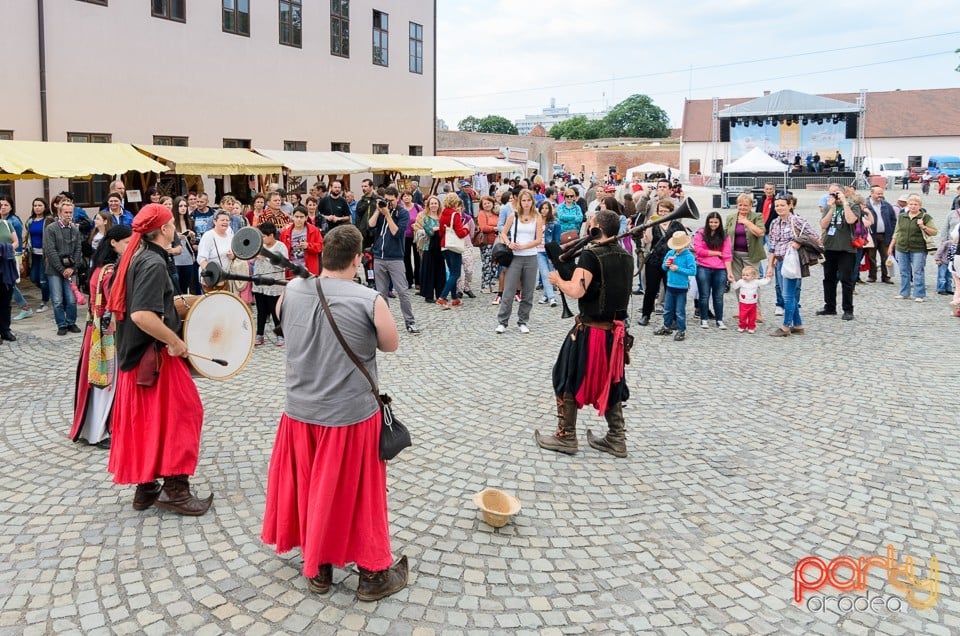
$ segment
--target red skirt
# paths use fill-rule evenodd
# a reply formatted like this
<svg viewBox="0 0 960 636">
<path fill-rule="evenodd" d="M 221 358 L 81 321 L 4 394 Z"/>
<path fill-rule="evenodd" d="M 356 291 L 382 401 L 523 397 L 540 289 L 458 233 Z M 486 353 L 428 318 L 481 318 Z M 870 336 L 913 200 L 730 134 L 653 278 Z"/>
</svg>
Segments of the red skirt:
<svg viewBox="0 0 960 636">
<path fill-rule="evenodd" d="M 386 462 L 379 460 L 379 441 L 381 418 L 378 410 L 372 417 L 349 426 L 335 427 L 307 424 L 283 414 L 279 424 L 269 468 L 264 520 L 261 537 L 264 542 L 276 546 L 277 554 L 302 547 L 303 573 L 308 579 L 316 576 L 320 564 L 342 565 L 352 562 L 365 569 L 375 571 L 384 570 L 392 564 L 386 500 Z"/>
<path fill-rule="evenodd" d="M 161 351 L 162 362 L 159 376 L 153 387 L 138 386 L 136 369 L 129 371 L 118 370 L 116 377 L 117 388 L 112 417 L 112 439 L 108 469 L 114 476 L 114 482 L 120 484 L 135 484 L 149 482 L 159 477 L 182 475 L 193 475 L 198 462 L 203 413 L 200 397 L 184 358 L 172 358 L 164 347 Z"/>
</svg>

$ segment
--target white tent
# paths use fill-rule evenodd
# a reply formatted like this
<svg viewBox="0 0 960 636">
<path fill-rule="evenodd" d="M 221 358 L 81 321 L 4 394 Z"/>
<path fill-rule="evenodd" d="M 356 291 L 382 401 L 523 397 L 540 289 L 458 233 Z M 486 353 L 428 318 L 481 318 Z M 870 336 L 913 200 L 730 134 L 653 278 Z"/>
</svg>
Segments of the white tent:
<svg viewBox="0 0 960 636">
<path fill-rule="evenodd" d="M 646 174 L 655 173 L 662 173 L 665 175 L 671 171 L 675 173 L 679 173 L 679 170 L 665 165 L 647 162 L 637 166 L 630 168 L 626 171 L 626 180 L 631 180 L 634 173 Z"/>
<path fill-rule="evenodd" d="M 765 172 L 784 173 L 789 170 L 789 166 L 772 158 L 758 147 L 755 147 L 739 159 L 722 168 L 724 173 L 761 173 Z"/>
</svg>

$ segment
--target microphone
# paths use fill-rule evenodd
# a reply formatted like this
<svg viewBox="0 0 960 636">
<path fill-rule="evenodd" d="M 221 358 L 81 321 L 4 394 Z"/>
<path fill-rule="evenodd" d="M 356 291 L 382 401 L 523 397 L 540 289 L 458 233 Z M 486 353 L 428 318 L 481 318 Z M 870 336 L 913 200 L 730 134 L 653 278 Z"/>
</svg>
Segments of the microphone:
<svg viewBox="0 0 960 636">
<path fill-rule="evenodd" d="M 251 282 L 257 285 L 287 285 L 287 280 L 275 280 L 269 277 L 261 276 L 252 276 L 236 274 L 224 272 L 218 263 L 214 261 L 209 261 L 200 275 L 203 285 L 209 288 L 217 286 L 222 282 L 231 280 L 238 281 L 246 281 Z"/>
</svg>

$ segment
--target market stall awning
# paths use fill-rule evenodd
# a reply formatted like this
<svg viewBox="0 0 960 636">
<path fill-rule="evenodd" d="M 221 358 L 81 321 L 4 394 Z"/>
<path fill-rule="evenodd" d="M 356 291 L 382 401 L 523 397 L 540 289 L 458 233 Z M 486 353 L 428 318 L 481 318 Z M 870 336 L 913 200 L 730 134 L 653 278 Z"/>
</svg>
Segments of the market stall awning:
<svg viewBox="0 0 960 636">
<path fill-rule="evenodd" d="M 291 151 L 274 150 L 255 148 L 257 153 L 283 165 L 289 176 L 332 175 L 343 175 L 370 172 L 370 166 L 359 159 L 355 159 L 356 155 L 339 152 Z"/>
<path fill-rule="evenodd" d="M 128 171 L 149 172 L 165 172 L 168 168 L 136 151 L 131 145 L 122 143 L 83 143 L 24 141 L 0 141 L 0 180 L 55 178 L 81 178 L 96 174 L 117 175 Z"/>
<path fill-rule="evenodd" d="M 165 163 L 179 175 L 243 175 L 278 174 L 282 172 L 281 162 L 260 155 L 246 149 L 185 147 L 177 146 L 134 144 L 137 149 L 152 156 Z"/>
<path fill-rule="evenodd" d="M 449 157 L 441 156 L 417 157 L 417 158 L 431 167 L 430 176 L 437 178 L 462 177 L 470 176 L 476 173 L 475 169 Z"/>
<path fill-rule="evenodd" d="M 395 172 L 406 175 L 415 176 L 429 175 L 433 170 L 424 157 L 393 154 L 358 154 L 350 153 L 349 157 L 370 165 L 369 171 L 374 173 L 383 172 Z"/>
<path fill-rule="evenodd" d="M 440 155 L 447 159 L 452 159 L 469 167 L 473 168 L 476 173 L 511 173 L 517 171 L 518 166 L 503 159 L 491 156 L 470 156 Z"/>
</svg>

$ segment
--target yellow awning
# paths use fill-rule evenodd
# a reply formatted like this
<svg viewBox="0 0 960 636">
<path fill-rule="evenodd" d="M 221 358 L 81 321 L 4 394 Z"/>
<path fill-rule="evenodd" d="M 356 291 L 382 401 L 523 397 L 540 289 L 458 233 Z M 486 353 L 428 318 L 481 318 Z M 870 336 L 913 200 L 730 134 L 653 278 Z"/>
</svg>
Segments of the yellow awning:
<svg viewBox="0 0 960 636">
<path fill-rule="evenodd" d="M 464 156 L 442 155 L 442 157 L 454 160 L 474 169 L 477 173 L 511 173 L 519 170 L 518 166 L 505 160 L 490 156 Z"/>
<path fill-rule="evenodd" d="M 477 172 L 474 168 L 449 157 L 441 156 L 430 156 L 428 157 L 416 157 L 431 167 L 431 176 L 437 178 L 460 177 L 471 176 Z"/>
<path fill-rule="evenodd" d="M 424 157 L 389 154 L 364 154 L 350 153 L 349 156 L 370 166 L 370 172 L 397 172 L 405 175 L 418 176 L 431 174 L 432 169 L 429 163 L 424 161 Z"/>
<path fill-rule="evenodd" d="M 283 165 L 289 176 L 342 175 L 369 172 L 369 165 L 365 165 L 360 159 L 354 159 L 355 155 L 339 152 L 297 151 L 285 151 L 255 148 L 256 152 Z"/>
<path fill-rule="evenodd" d="M 264 157 L 247 149 L 208 148 L 135 144 L 136 148 L 164 162 L 179 175 L 237 175 L 278 174 L 282 172 L 282 166 L 278 161 Z"/>
<path fill-rule="evenodd" d="M 84 143 L 21 141 L 0 141 L 0 180 L 55 178 L 81 178 L 96 174 L 117 175 L 128 171 L 149 172 L 166 172 L 168 168 L 136 151 L 130 144 L 118 143 Z"/>
</svg>

